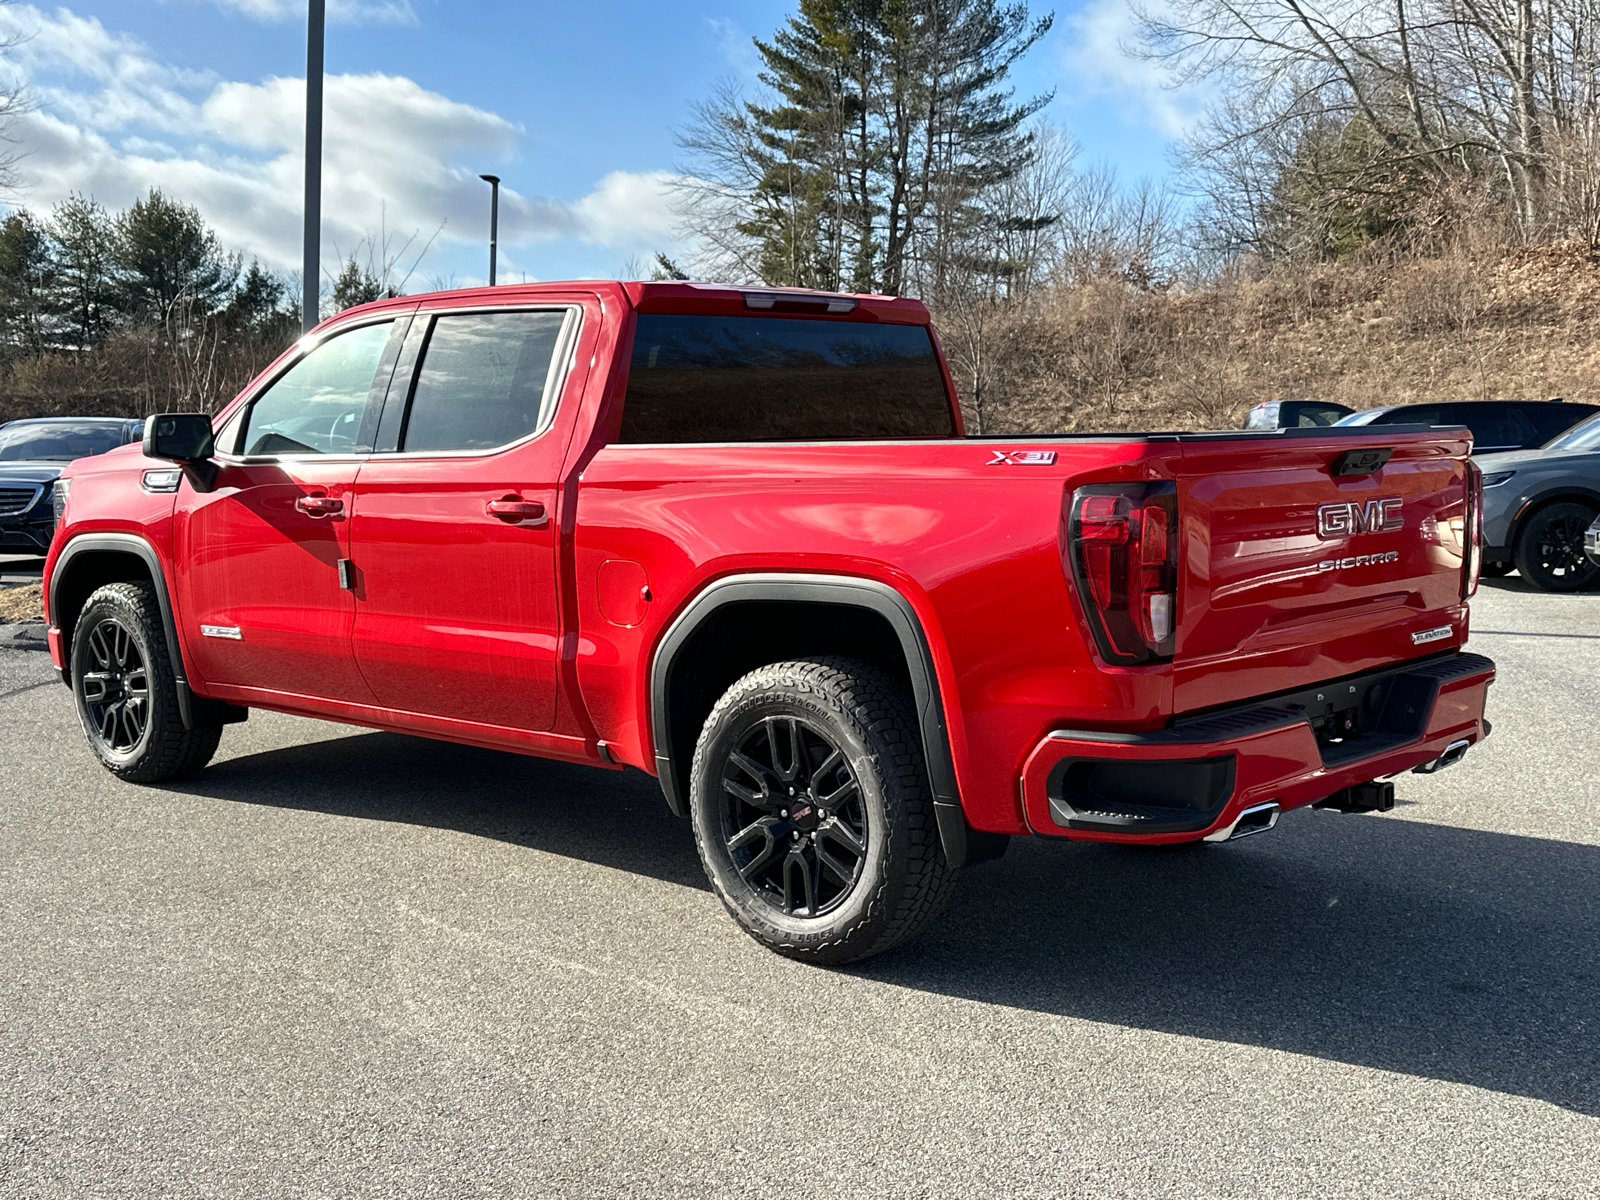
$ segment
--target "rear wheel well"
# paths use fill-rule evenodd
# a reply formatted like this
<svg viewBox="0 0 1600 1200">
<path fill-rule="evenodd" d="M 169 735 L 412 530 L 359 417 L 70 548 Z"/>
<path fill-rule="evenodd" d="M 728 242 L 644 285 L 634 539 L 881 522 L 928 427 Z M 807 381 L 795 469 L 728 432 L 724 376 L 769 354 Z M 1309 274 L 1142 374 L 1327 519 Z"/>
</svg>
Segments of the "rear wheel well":
<svg viewBox="0 0 1600 1200">
<path fill-rule="evenodd" d="M 854 658 L 871 663 L 912 690 L 911 673 L 898 635 L 884 615 L 867 608 L 824 602 L 751 599 L 723 604 L 701 621 L 675 653 L 667 669 L 664 699 L 671 758 L 680 797 L 688 795 L 688 770 L 699 734 L 714 705 L 733 683 L 751 671 L 773 663 L 824 655 Z"/>
</svg>

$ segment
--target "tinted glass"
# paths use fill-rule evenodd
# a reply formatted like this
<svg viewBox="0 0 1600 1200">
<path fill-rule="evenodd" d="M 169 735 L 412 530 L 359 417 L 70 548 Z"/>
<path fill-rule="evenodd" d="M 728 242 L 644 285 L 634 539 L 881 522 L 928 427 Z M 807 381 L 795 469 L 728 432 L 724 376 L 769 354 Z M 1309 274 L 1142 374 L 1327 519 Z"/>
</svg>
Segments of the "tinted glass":
<svg viewBox="0 0 1600 1200">
<path fill-rule="evenodd" d="M 1473 433 L 1475 452 L 1483 452 L 1495 449 L 1517 448 L 1538 443 L 1532 427 L 1514 407 L 1487 404 L 1463 404 L 1456 407 L 1456 418 L 1466 425 Z"/>
<path fill-rule="evenodd" d="M 42 460 L 65 461 L 100 454 L 124 444 L 125 425 L 77 425 L 66 423 L 21 424 L 0 431 L 0 461 Z"/>
<path fill-rule="evenodd" d="M 316 454 L 348 454 L 370 450 L 361 440 L 362 423 L 374 385 L 374 378 L 391 331 L 390 321 L 338 333 L 311 351 L 268 388 L 251 406 L 242 443 L 246 455 Z"/>
<path fill-rule="evenodd" d="M 1393 409 L 1381 414 L 1373 420 L 1372 424 L 1397 424 L 1452 425 L 1460 423 L 1452 405 L 1422 405 Z"/>
<path fill-rule="evenodd" d="M 1295 417 L 1295 427 L 1315 427 L 1330 426 L 1347 414 L 1345 407 L 1333 405 L 1299 404 L 1293 410 Z"/>
<path fill-rule="evenodd" d="M 438 317 L 430 334 L 419 372 L 400 448 L 407 451 L 473 450 L 495 448 L 522 438 L 539 427 L 552 361 L 567 311 L 549 311 L 467 314 Z"/>
<path fill-rule="evenodd" d="M 1542 403 L 1527 406 L 1521 410 L 1534 426 L 1538 445 L 1542 444 L 1563 433 L 1569 428 L 1593 415 L 1596 410 L 1591 406 L 1566 403 Z"/>
<path fill-rule="evenodd" d="M 809 440 L 951 436 L 955 429 L 944 382 L 928 330 L 919 326 L 880 325 L 819 319 L 642 314 L 638 317 L 620 437 L 623 442 L 644 443 Z"/>
</svg>

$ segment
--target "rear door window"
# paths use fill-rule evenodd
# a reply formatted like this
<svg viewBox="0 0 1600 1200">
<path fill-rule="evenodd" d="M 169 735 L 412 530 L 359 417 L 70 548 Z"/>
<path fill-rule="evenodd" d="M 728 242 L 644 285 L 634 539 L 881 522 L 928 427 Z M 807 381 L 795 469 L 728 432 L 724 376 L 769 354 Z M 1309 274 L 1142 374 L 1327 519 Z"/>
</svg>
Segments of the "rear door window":
<svg viewBox="0 0 1600 1200">
<path fill-rule="evenodd" d="M 1515 407 L 1484 404 L 1458 406 L 1459 417 L 1473 433 L 1474 451 L 1478 453 L 1515 448 L 1537 444 L 1536 435 L 1531 425 Z"/>
<path fill-rule="evenodd" d="M 786 441 L 950 437 L 955 425 L 942 372 L 927 327 L 806 318 L 641 314 L 637 321 L 619 441 L 627 443 Z"/>
<path fill-rule="evenodd" d="M 529 436 L 544 423 L 559 367 L 557 353 L 571 310 L 566 309 L 441 315 L 434 320 L 417 374 L 400 446 L 406 452 L 489 450 Z"/>
</svg>

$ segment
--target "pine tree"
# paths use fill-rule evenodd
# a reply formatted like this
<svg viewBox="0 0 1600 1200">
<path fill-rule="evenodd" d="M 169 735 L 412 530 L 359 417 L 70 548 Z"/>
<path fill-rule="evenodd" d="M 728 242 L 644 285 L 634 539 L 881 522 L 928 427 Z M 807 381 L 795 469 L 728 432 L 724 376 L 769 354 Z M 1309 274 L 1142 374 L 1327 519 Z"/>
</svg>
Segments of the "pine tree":
<svg viewBox="0 0 1600 1200">
<path fill-rule="evenodd" d="M 27 210 L 17 210 L 0 223 L 0 339 L 10 352 L 34 355 L 42 353 L 46 347 L 49 297 L 55 282 L 55 266 L 53 249 L 47 232 Z"/>
<path fill-rule="evenodd" d="M 239 277 L 239 258 L 224 255 L 217 237 L 195 207 L 168 199 L 159 189 L 152 189 L 146 198 L 137 201 L 117 219 L 116 255 L 128 312 L 149 315 L 165 326 L 181 303 L 191 306 L 203 314 L 211 312 L 225 302 Z"/>
<path fill-rule="evenodd" d="M 385 289 L 375 273 L 365 268 L 352 256 L 347 261 L 333 287 L 332 299 L 335 312 L 395 295 L 394 291 Z"/>
<path fill-rule="evenodd" d="M 119 291 L 115 277 L 116 225 L 109 213 L 93 199 L 76 194 L 55 205 L 47 230 L 54 247 L 55 283 L 50 308 L 60 317 L 65 341 L 81 350 L 96 346 L 113 326 L 119 314 Z"/>
<path fill-rule="evenodd" d="M 702 160 L 691 167 L 706 183 L 686 185 L 690 207 L 701 206 L 700 223 L 729 216 L 752 250 L 731 254 L 769 283 L 864 291 L 936 293 L 969 252 L 973 232 L 1012 217 L 995 213 L 994 189 L 1017 176 L 1034 158 L 1034 145 L 1025 123 L 1050 99 L 1049 94 L 1017 102 L 1005 82 L 1013 65 L 1050 29 L 1052 18 L 1031 19 L 1026 4 L 995 0 L 801 0 L 798 10 L 768 42 L 754 42 L 765 66 L 760 77 L 775 97 L 771 104 L 740 103 L 724 96 L 700 107 L 696 124 L 680 141 Z M 716 229 L 707 240 L 727 250 L 728 240 Z"/>
</svg>

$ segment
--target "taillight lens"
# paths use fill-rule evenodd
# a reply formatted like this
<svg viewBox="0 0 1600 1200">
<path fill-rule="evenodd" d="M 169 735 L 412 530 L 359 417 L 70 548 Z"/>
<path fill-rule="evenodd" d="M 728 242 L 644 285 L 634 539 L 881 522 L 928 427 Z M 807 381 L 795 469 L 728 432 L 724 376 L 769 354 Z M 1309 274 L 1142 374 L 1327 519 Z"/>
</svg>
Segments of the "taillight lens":
<svg viewBox="0 0 1600 1200">
<path fill-rule="evenodd" d="M 1064 554 L 1102 657 L 1115 664 L 1140 664 L 1172 657 L 1176 622 L 1177 526 L 1175 484 L 1169 483 L 1088 486 L 1075 490 L 1069 503 Z"/>
<path fill-rule="evenodd" d="M 1483 531 L 1483 477 L 1480 467 L 1469 459 L 1467 463 L 1466 486 L 1466 527 L 1464 533 L 1463 598 L 1470 598 L 1478 588 L 1481 574 Z"/>
</svg>

